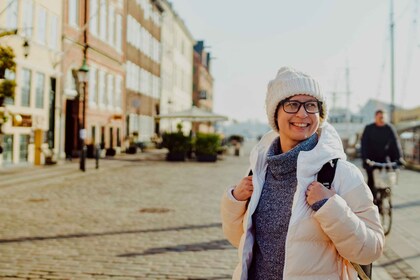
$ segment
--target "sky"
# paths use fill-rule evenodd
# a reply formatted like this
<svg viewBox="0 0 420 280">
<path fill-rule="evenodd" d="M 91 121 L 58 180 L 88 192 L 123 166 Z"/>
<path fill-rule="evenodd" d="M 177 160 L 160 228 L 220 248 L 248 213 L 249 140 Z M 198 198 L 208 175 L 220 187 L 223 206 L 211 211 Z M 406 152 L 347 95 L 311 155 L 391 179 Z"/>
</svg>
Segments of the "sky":
<svg viewBox="0 0 420 280">
<path fill-rule="evenodd" d="M 171 0 L 173 8 L 184 21 L 195 40 L 204 40 L 214 59 L 211 66 L 211 72 L 214 79 L 214 112 L 225 115 L 238 121 L 257 120 L 266 122 L 265 107 L 264 103 L 267 84 L 282 66 L 289 66 L 309 74 L 318 80 L 328 101 L 329 107 L 344 107 L 356 112 L 371 98 L 391 103 L 391 74 L 390 22 L 391 0 L 296 0 L 292 1 L 280 0 Z M 411 108 L 420 106 L 420 22 L 419 0 L 394 0 L 394 21 L 395 93 L 394 101 L 397 106 Z"/>
</svg>

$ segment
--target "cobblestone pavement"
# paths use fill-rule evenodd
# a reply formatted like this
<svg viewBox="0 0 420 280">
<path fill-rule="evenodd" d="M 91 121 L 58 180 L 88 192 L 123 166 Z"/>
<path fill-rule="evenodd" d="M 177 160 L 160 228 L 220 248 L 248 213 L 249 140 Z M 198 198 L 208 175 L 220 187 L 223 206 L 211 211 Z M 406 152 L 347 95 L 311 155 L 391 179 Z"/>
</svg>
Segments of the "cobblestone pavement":
<svg viewBox="0 0 420 280">
<path fill-rule="evenodd" d="M 2 173 L 2 183 L 0 190 L 0 279 L 216 279 L 228 279 L 236 261 L 236 252 L 223 238 L 220 225 L 219 205 L 221 194 L 227 185 L 239 179 L 246 165 L 246 158 L 231 158 L 215 163 L 197 163 L 193 162 L 171 163 L 160 161 L 115 160 L 102 162 L 99 170 L 93 169 L 92 164 L 88 165 L 88 171 L 84 174 L 77 169 L 77 163 L 68 163 L 61 166 L 30 170 L 20 173 L 14 170 Z"/>
<path fill-rule="evenodd" d="M 153 155 L 149 158 L 131 157 L 127 156 L 114 160 L 103 160 L 99 169 L 94 170 L 94 162 L 88 160 L 87 173 L 79 172 L 77 162 L 65 163 L 50 167 L 0 170 L 0 279 L 156 279 L 229 279 L 237 260 L 236 250 L 225 241 L 221 231 L 219 208 L 220 197 L 227 186 L 238 181 L 246 170 L 248 161 L 246 155 L 239 157 L 228 156 L 216 163 L 199 163 L 193 162 L 171 163 L 163 161 L 161 155 Z M 388 239 L 385 254 L 375 265 L 373 279 L 419 279 L 420 263 L 420 191 L 417 189 L 420 173 L 403 170 L 401 180 L 404 185 L 394 192 L 395 202 L 395 220 L 392 231 Z"/>
</svg>

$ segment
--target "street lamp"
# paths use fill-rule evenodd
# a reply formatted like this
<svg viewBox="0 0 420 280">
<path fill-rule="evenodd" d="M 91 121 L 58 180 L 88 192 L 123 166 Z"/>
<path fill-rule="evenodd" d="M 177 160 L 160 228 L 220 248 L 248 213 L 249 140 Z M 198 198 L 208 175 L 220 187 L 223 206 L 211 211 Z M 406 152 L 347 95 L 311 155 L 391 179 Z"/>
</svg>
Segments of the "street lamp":
<svg viewBox="0 0 420 280">
<path fill-rule="evenodd" d="M 27 39 L 24 40 L 23 49 L 24 53 L 24 57 L 27 58 L 29 54 L 30 47 L 29 43 Z"/>
<path fill-rule="evenodd" d="M 81 142 L 80 165 L 80 170 L 85 171 L 85 164 L 86 160 L 87 148 L 85 143 L 86 135 L 87 135 L 86 130 L 86 125 L 85 121 L 86 115 L 86 84 L 88 80 L 88 75 L 89 69 L 87 64 L 86 63 L 86 59 L 84 58 L 82 66 L 79 69 L 77 74 L 78 76 L 78 81 L 83 84 L 82 85 L 83 90 L 83 94 L 79 93 L 79 97 L 82 98 L 82 123 L 79 135 Z"/>
</svg>

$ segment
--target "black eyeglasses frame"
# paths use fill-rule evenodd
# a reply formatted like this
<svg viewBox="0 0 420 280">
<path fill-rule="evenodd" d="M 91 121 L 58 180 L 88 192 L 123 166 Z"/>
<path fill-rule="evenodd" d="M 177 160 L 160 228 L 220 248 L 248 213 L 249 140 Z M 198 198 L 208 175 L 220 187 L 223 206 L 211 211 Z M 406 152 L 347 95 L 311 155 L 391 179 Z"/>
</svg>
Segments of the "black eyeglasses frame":
<svg viewBox="0 0 420 280">
<path fill-rule="evenodd" d="M 299 100 L 293 100 L 288 99 L 281 101 L 280 104 L 283 108 L 283 111 L 289 114 L 295 114 L 299 111 L 303 104 L 304 109 L 306 113 L 311 114 L 321 113 L 322 107 L 322 101 L 316 100 L 311 100 L 303 102 L 297 101 Z M 284 105 L 289 102 L 295 102 L 300 104 L 295 112 L 286 111 L 285 107 Z M 316 102 L 317 104 L 318 111 L 316 112 L 308 112 L 306 105 L 308 103 L 313 103 L 311 102 Z"/>
</svg>

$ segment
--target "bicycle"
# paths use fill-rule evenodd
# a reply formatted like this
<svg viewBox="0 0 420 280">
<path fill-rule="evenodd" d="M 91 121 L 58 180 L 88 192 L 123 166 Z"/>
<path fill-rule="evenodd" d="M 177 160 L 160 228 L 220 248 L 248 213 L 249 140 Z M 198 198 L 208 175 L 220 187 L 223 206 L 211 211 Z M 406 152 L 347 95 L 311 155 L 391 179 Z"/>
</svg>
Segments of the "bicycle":
<svg viewBox="0 0 420 280">
<path fill-rule="evenodd" d="M 397 187 L 398 178 L 399 166 L 397 162 L 387 162 L 383 163 L 366 160 L 368 165 L 374 168 L 373 173 L 376 191 L 375 204 L 377 205 L 385 235 L 389 234 L 391 230 L 392 220 L 392 188 Z"/>
</svg>

